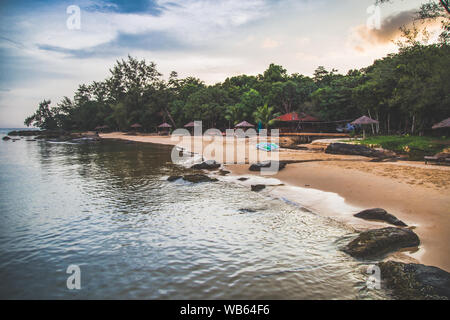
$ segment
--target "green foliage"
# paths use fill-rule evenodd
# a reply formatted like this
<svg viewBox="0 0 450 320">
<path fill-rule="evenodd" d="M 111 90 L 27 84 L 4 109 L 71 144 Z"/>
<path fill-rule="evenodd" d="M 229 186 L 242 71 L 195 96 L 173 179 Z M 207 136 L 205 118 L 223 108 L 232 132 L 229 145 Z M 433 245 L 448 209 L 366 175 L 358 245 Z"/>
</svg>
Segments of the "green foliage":
<svg viewBox="0 0 450 320">
<path fill-rule="evenodd" d="M 448 147 L 449 140 L 444 137 L 439 138 L 418 136 L 403 135 L 405 136 L 373 136 L 357 142 L 360 144 L 371 146 L 380 146 L 385 149 L 391 150 L 399 154 L 408 155 L 411 160 L 423 160 L 423 156 L 430 156 L 440 152 L 445 148 Z"/>
<path fill-rule="evenodd" d="M 57 122 L 55 118 L 55 111 L 50 108 L 51 100 L 45 100 L 40 103 L 36 112 L 31 116 L 26 118 L 24 122 L 25 125 L 29 126 L 33 125 L 42 129 L 51 130 L 57 128 Z"/>
<path fill-rule="evenodd" d="M 274 107 L 269 107 L 267 103 L 266 104 L 257 108 L 253 115 L 256 122 L 261 122 L 265 129 L 269 129 L 270 126 L 274 124 L 275 120 L 274 119 L 280 114 L 275 114 L 274 111 Z"/>
<path fill-rule="evenodd" d="M 103 81 L 80 85 L 72 99 L 65 97 L 56 107 L 50 108 L 50 101 L 41 101 L 36 112 L 25 120 L 26 125 L 34 125 L 44 129 L 91 130 L 98 126 L 107 125 L 114 130 L 128 130 L 131 124 L 139 123 L 148 131 L 153 131 L 161 122 L 168 122 L 178 128 L 193 120 L 203 120 L 205 127 L 227 128 L 241 121 L 261 121 L 267 128 L 278 113 L 304 112 L 326 121 L 348 120 L 367 115 L 378 120 L 380 124 L 373 127 L 373 133 L 386 134 L 397 133 L 424 134 L 436 123 L 450 116 L 450 72 L 450 50 L 447 44 L 440 43 L 432 45 L 417 44 L 401 48 L 398 54 L 392 54 L 361 70 L 350 70 L 345 76 L 334 70 L 329 71 L 322 67 L 317 68 L 313 78 L 296 73 L 290 75 L 282 66 L 272 64 L 262 74 L 255 76 L 242 75 L 228 78 L 222 83 L 207 86 L 201 80 L 191 77 L 179 79 L 176 72 L 172 72 L 168 80 L 163 80 L 154 63 L 129 57 L 125 60 L 117 61 L 108 78 Z"/>
</svg>

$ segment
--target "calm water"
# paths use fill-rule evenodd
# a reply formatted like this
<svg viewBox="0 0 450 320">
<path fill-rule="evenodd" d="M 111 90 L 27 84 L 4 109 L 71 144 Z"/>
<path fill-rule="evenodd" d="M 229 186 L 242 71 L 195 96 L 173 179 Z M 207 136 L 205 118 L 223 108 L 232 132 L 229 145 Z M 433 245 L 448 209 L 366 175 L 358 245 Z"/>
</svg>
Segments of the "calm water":
<svg viewBox="0 0 450 320">
<path fill-rule="evenodd" d="M 351 232 L 337 223 L 265 195 L 250 192 L 247 187 L 224 181 L 194 185 L 183 182 L 168 183 L 165 178 L 184 169 L 171 165 L 168 147 L 146 144 L 127 144 L 120 142 L 104 142 L 93 145 L 59 144 L 27 140 L 0 142 L 0 298 L 117 299 L 356 299 L 383 298 L 383 292 L 364 289 L 366 278 L 359 263 L 337 249 Z M 67 290 L 67 266 L 75 264 L 81 268 L 81 290 Z M 242 212 L 249 207 L 256 212 Z"/>
</svg>

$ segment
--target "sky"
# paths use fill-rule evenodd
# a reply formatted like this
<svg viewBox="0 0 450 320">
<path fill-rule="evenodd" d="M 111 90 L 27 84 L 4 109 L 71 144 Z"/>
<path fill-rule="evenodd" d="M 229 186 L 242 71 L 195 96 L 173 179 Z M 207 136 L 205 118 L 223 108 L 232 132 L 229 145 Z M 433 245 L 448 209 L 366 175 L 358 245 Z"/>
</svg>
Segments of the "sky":
<svg viewBox="0 0 450 320">
<path fill-rule="evenodd" d="M 50 99 L 54 106 L 65 96 L 72 97 L 80 84 L 104 80 L 117 59 L 130 56 L 155 62 L 159 71 L 167 78 L 171 71 L 177 71 L 180 77 L 195 76 L 210 84 L 221 82 L 228 77 L 243 74 L 259 75 L 272 63 L 280 64 L 291 73 L 298 73 L 310 76 L 319 65 L 330 69 L 334 68 L 345 74 L 350 69 L 366 67 L 378 59 L 398 50 L 393 41 L 399 37 L 399 27 L 411 22 L 412 14 L 424 0 L 400 0 L 381 6 L 378 13 L 372 6 L 375 0 L 137 0 L 133 1 L 121 0 L 106 1 L 100 0 L 63 1 L 35 0 L 1 0 L 0 5 L 0 128 L 24 127 L 24 118 L 33 113 L 41 100 Z M 73 9 L 79 8 L 79 15 Z"/>
</svg>

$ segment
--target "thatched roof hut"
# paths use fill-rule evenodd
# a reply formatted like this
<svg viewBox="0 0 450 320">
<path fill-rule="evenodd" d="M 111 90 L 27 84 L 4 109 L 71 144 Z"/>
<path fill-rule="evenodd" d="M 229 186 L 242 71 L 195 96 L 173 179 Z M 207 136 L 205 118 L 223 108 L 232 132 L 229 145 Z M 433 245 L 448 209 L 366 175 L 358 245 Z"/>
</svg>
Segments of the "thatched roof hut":
<svg viewBox="0 0 450 320">
<path fill-rule="evenodd" d="M 366 136 L 365 134 L 365 130 L 364 125 L 378 124 L 379 122 L 376 120 L 370 118 L 366 116 L 363 116 L 359 118 L 352 122 L 351 123 L 351 124 L 356 125 L 362 125 L 363 127 L 363 138 L 364 140 Z"/>
<path fill-rule="evenodd" d="M 183 127 L 187 128 L 192 128 L 196 126 L 195 122 L 193 121 L 194 122 L 190 122 Z"/>
<path fill-rule="evenodd" d="M 246 121 L 244 121 L 240 123 L 235 126 L 235 128 L 253 128 L 256 126 Z"/>
<path fill-rule="evenodd" d="M 434 129 L 446 128 L 450 128 L 450 118 L 449 118 L 447 119 L 446 119 L 437 124 L 435 124 L 432 128 L 432 129 L 436 130 Z"/>
<path fill-rule="evenodd" d="M 366 116 L 363 116 L 359 118 L 352 122 L 351 123 L 351 124 L 356 125 L 363 125 L 376 124 L 380 123 L 378 121 L 370 118 Z"/>
</svg>

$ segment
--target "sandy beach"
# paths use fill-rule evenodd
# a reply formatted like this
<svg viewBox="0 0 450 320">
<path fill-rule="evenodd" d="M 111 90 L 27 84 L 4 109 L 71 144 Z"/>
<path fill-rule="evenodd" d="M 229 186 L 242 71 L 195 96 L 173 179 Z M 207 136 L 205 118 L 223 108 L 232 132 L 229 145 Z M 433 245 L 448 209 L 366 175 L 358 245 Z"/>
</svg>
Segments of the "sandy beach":
<svg viewBox="0 0 450 320">
<path fill-rule="evenodd" d="M 368 162 L 372 159 L 358 156 L 345 156 L 324 154 L 318 147 L 310 150 L 295 150 L 281 149 L 278 154 L 279 159 L 292 162 L 285 169 L 270 177 L 279 180 L 285 185 L 269 189 L 276 195 L 309 206 L 311 210 L 345 223 L 359 230 L 370 228 L 378 228 L 387 224 L 376 222 L 368 222 L 352 216 L 360 210 L 377 207 L 385 209 L 412 227 L 421 239 L 421 245 L 419 251 L 404 253 L 411 259 L 427 265 L 433 265 L 450 272 L 450 236 L 448 232 L 450 225 L 450 167 L 426 165 L 420 162 L 399 161 L 395 162 Z M 220 142 L 224 147 L 225 153 L 229 154 L 228 150 L 233 150 L 235 155 L 241 150 L 245 150 L 245 164 L 227 164 L 226 168 L 231 171 L 233 176 L 255 175 L 248 170 L 248 163 L 255 162 L 251 155 L 256 153 L 258 160 L 271 159 L 267 152 L 256 152 L 254 146 L 256 142 L 250 141 L 248 148 L 238 149 L 246 144 L 244 139 L 236 139 L 237 143 Z M 173 145 L 178 143 L 169 137 L 138 135 L 128 135 L 121 133 L 109 133 L 99 135 L 106 139 L 120 139 L 139 142 Z M 205 158 L 224 163 L 229 162 L 223 154 L 211 154 L 206 150 L 210 142 L 203 143 L 202 149 L 194 148 L 192 139 L 187 139 L 178 145 L 195 153 L 203 153 Z"/>
</svg>

